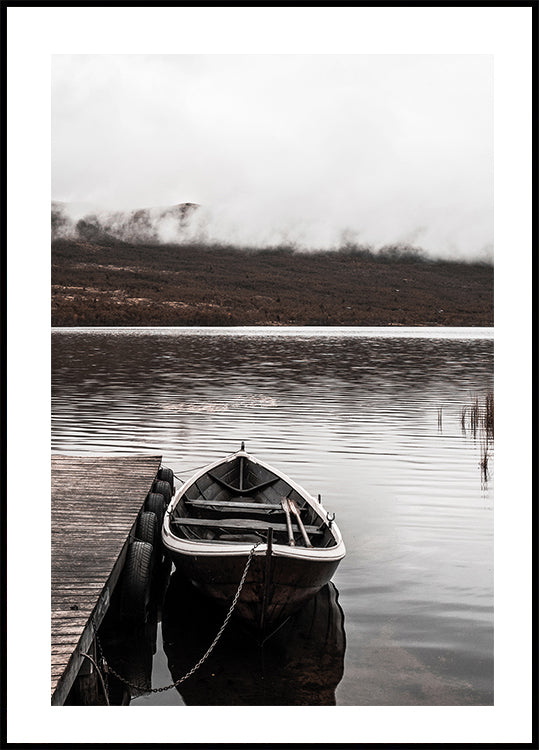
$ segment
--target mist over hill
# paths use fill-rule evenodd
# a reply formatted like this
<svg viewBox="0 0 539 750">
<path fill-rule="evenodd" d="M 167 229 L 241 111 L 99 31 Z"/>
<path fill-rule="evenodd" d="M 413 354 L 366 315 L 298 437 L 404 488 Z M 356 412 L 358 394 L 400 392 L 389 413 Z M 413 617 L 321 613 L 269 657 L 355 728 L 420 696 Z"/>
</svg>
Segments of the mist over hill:
<svg viewBox="0 0 539 750">
<path fill-rule="evenodd" d="M 266 235 L 256 237 L 250 242 L 224 231 L 215 214 L 199 204 L 187 202 L 170 206 L 120 210 L 108 210 L 82 203 L 78 204 L 51 201 L 51 240 L 79 240 L 96 243 L 102 246 L 117 246 L 119 242 L 142 246 L 187 245 L 217 251 L 224 248 L 241 252 L 266 252 L 274 250 L 305 254 L 334 252 L 351 253 L 364 256 L 376 256 L 383 260 L 402 258 L 417 260 L 474 263 L 492 265 L 493 260 L 490 246 L 468 258 L 448 258 L 435 252 L 429 251 L 406 240 L 376 245 L 359 242 L 355 233 L 344 230 L 340 236 L 340 241 L 329 246 L 323 243 L 319 246 L 298 241 L 296 233 L 290 232 L 273 233 L 271 242 Z"/>
<path fill-rule="evenodd" d="M 103 208 L 78 216 L 77 236 L 142 242 L 189 243 L 255 249 L 289 246 L 306 253 L 350 247 L 370 248 L 374 253 L 385 247 L 420 248 L 430 259 L 473 262 L 493 260 L 493 60 L 487 55 L 266 55 L 58 55 L 52 62 L 52 195 L 64 201 L 92 200 Z M 136 207 L 181 205 L 198 204 L 185 223 L 178 208 L 132 211 Z"/>
<path fill-rule="evenodd" d="M 195 203 L 184 203 L 172 206 L 110 211 L 88 207 L 83 204 L 71 204 L 53 200 L 51 204 L 51 239 L 78 239 L 110 244 L 118 241 L 136 244 L 158 244 L 181 240 L 187 234 L 191 217 L 198 207 Z"/>
</svg>

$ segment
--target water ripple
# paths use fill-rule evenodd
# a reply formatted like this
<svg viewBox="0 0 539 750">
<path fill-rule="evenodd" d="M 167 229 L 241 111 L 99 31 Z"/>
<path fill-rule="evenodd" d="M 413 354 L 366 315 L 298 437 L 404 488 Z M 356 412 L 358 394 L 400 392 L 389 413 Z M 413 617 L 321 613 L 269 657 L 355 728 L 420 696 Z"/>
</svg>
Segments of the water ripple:
<svg viewBox="0 0 539 750">
<path fill-rule="evenodd" d="M 256 454 L 282 468 L 335 512 L 347 546 L 347 556 L 334 577 L 346 619 L 347 650 L 345 674 L 336 696 L 343 705 L 399 700 L 397 670 L 410 670 L 433 689 L 416 692 L 402 684 L 401 701 L 492 703 L 493 457 L 486 483 L 479 468 L 481 445 L 462 432 L 461 410 L 472 394 L 483 395 L 493 388 L 493 344 L 491 331 L 426 332 L 348 331 L 212 331 L 147 329 L 94 331 L 54 331 L 52 339 L 52 450 L 60 453 L 118 454 L 148 452 L 162 454 L 165 463 L 181 474 L 239 448 L 242 440 Z M 359 676 L 378 672 L 370 694 Z M 455 684 L 468 686 L 455 693 Z"/>
</svg>

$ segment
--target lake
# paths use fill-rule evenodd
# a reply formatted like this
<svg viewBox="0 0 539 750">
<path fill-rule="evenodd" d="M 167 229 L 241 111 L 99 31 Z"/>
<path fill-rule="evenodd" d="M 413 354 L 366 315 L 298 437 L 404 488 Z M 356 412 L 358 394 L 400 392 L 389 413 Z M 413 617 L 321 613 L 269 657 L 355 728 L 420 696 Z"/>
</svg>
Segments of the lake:
<svg viewBox="0 0 539 750">
<path fill-rule="evenodd" d="M 179 477 L 188 478 L 193 469 L 235 451 L 244 440 L 248 451 L 286 472 L 334 512 L 348 552 L 329 586 L 261 653 L 233 625 L 203 671 L 175 690 L 133 698 L 132 705 L 196 704 L 479 705 L 493 705 L 493 447 L 461 417 L 464 408 L 493 391 L 493 329 L 328 329 L 310 328 L 160 329 L 52 329 L 52 451 L 58 453 L 92 454 L 159 453 Z M 170 684 L 198 660 L 221 623 L 174 574 L 163 606 L 152 663 L 152 687 Z"/>
</svg>

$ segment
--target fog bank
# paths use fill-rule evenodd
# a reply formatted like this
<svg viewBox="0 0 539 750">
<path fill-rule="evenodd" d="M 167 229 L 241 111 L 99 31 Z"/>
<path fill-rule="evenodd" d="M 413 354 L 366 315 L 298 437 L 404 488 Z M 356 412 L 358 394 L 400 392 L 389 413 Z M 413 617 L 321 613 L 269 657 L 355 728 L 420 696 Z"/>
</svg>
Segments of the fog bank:
<svg viewBox="0 0 539 750">
<path fill-rule="evenodd" d="M 493 205 L 492 60 L 489 56 L 455 55 L 271 55 L 83 56 L 54 56 L 53 61 L 52 125 L 53 199 L 84 205 L 77 218 L 96 211 L 101 218 L 116 211 L 188 203 L 200 204 L 180 226 L 166 209 L 152 209 L 153 232 L 164 242 L 193 240 L 259 247 L 292 244 L 304 250 L 333 248 L 352 243 L 378 248 L 392 244 L 416 246 L 434 257 L 472 260 L 493 258 Z"/>
</svg>

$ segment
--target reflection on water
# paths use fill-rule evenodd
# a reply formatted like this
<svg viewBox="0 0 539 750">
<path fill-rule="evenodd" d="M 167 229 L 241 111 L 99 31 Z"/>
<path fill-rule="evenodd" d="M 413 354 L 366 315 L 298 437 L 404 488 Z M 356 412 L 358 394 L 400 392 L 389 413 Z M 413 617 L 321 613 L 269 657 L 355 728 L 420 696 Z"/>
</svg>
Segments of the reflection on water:
<svg viewBox="0 0 539 750">
<path fill-rule="evenodd" d="M 232 619 L 214 652 L 195 674 L 177 687 L 186 705 L 335 705 L 335 690 L 342 677 L 345 646 L 344 618 L 335 587 L 329 583 L 262 645 Z M 166 595 L 162 623 L 164 648 L 173 682 L 178 680 L 191 669 L 208 647 L 223 622 L 223 612 L 176 573 L 172 578 Z"/>
<path fill-rule="evenodd" d="M 335 690 L 335 701 L 340 705 L 491 704 L 493 699 L 493 445 L 489 444 L 488 474 L 482 473 L 480 437 L 462 429 L 462 409 L 478 396 L 481 401 L 493 390 L 493 343 L 491 332 L 386 333 L 312 330 L 306 332 L 243 330 L 237 332 L 145 329 L 105 331 L 55 331 L 52 340 L 52 443 L 54 451 L 84 453 L 156 452 L 181 477 L 188 477 L 191 470 L 238 448 L 243 439 L 250 451 L 282 469 L 335 512 L 348 551 L 334 578 L 346 619 L 346 650 L 343 675 Z M 152 665 L 168 671 L 166 656 L 159 645 Z M 201 653 L 184 654 L 191 667 Z M 160 674 L 159 684 L 167 684 L 171 674 Z M 182 694 L 189 703 L 189 685 L 183 684 Z M 173 664 L 182 659 L 175 649 Z"/>
</svg>

